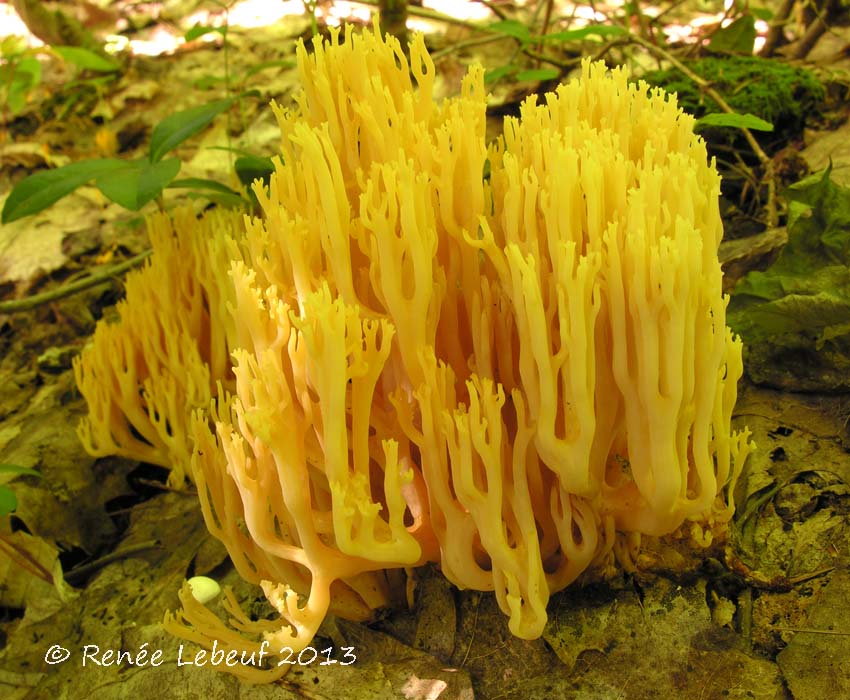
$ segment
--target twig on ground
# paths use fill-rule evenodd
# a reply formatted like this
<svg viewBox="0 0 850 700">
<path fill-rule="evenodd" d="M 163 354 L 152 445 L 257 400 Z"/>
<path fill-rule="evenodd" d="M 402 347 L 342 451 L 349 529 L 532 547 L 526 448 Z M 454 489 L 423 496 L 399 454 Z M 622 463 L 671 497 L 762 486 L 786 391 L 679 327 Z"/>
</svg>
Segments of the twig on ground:
<svg viewBox="0 0 850 700">
<path fill-rule="evenodd" d="M 151 254 L 151 250 L 147 250 L 119 264 L 104 268 L 84 278 L 48 291 L 21 299 L 5 301 L 0 302 L 0 314 L 9 314 L 28 311 L 48 303 L 74 294 L 102 283 L 139 265 Z"/>
</svg>

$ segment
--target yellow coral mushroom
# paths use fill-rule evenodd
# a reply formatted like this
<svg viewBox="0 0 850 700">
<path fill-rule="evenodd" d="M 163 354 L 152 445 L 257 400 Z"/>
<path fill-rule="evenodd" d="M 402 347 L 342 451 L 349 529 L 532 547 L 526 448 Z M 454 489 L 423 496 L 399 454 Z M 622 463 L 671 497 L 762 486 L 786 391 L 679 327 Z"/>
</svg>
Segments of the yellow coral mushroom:
<svg viewBox="0 0 850 700">
<path fill-rule="evenodd" d="M 89 416 L 81 422 L 77 433 L 88 452 L 94 456 L 117 455 L 171 468 L 169 483 L 180 487 L 187 473 L 192 446 L 189 436 L 189 414 L 193 408 L 208 406 L 218 381 L 227 381 L 230 369 L 228 337 L 236 323 L 226 311 L 229 292 L 226 275 L 227 255 L 223 241 L 241 237 L 241 217 L 233 212 L 216 212 L 198 221 L 192 212 L 184 209 L 173 218 L 161 214 L 148 219 L 148 233 L 156 253 L 142 270 L 128 274 L 126 281 L 126 299 L 118 305 L 119 324 L 99 323 L 92 342 L 74 363 L 76 382 L 89 407 Z"/>
<path fill-rule="evenodd" d="M 192 473 L 208 528 L 226 545 L 241 576 L 260 585 L 281 620 L 250 622 L 227 597 L 235 628 L 225 626 L 183 589 L 183 612 L 166 618 L 167 629 L 202 644 L 256 650 L 263 638 L 275 648 L 304 649 L 328 611 L 361 620 L 392 596 L 386 572 L 434 561 L 458 587 L 493 590 L 515 636 L 534 639 L 544 630 L 548 598 L 591 567 L 629 562 L 641 534 L 666 535 L 688 523 L 718 533 L 733 509 L 731 490 L 752 445 L 730 426 L 741 366 L 741 345 L 727 329 L 717 250 L 722 232 L 718 207 L 719 179 L 689 118 L 672 98 L 628 82 L 625 72 L 585 61 L 580 76 L 538 102 L 532 97 L 489 149 L 484 140 L 486 99 L 481 68 L 471 68 L 458 96 L 439 103 L 433 99 L 434 68 L 420 36 L 411 43 L 409 62 L 394 38 L 348 29 L 297 53 L 304 89 L 291 110 L 273 106 L 282 133 L 281 154 L 268 188 L 255 187 L 263 215 L 238 225 L 224 215 L 153 220 L 154 260 L 129 286 L 119 325 L 103 325 L 75 369 L 91 412 L 80 433 L 91 452 L 125 454 Z M 253 680 L 269 680 L 283 671 L 241 667 L 228 669 Z M 160 293 L 176 300 L 173 312 L 156 303 Z"/>
</svg>

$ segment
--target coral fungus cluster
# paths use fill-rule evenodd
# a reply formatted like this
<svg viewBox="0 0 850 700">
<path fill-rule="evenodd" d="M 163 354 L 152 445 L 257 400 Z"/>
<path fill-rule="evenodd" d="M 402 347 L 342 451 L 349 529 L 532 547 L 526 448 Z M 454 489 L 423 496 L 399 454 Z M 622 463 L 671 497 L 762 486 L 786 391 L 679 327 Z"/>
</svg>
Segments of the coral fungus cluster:
<svg viewBox="0 0 850 700">
<path fill-rule="evenodd" d="M 730 424 L 741 365 L 741 346 L 726 327 L 717 250 L 721 234 L 718 204 L 719 179 L 689 118 L 666 95 L 629 83 L 624 72 L 585 62 L 579 77 L 505 120 L 503 137 L 488 147 L 484 141 L 486 99 L 481 68 L 471 68 L 457 97 L 434 101 L 434 67 L 419 37 L 406 58 L 395 39 L 350 30 L 297 52 L 304 88 L 292 109 L 274 108 L 281 130 L 280 156 L 269 186 L 255 188 L 263 213 L 258 219 L 219 211 L 197 220 L 188 212 L 150 219 L 154 258 L 129 281 L 118 324 L 102 324 L 74 369 L 91 411 L 80 434 L 93 454 L 121 454 L 172 467 L 174 480 L 194 479 L 207 525 L 224 543 L 242 577 L 261 585 L 280 620 L 251 622 L 229 597 L 232 629 L 182 591 L 183 612 L 166 625 L 189 639 L 230 649 L 256 649 L 262 635 L 276 647 L 304 648 L 328 611 L 363 620 L 389 598 L 387 571 L 434 561 L 458 587 L 493 590 L 515 636 L 534 638 L 544 630 L 547 600 L 592 566 L 607 565 L 641 534 L 664 535 L 690 521 L 706 535 L 732 515 L 731 489 L 751 446 Z M 250 679 L 268 678 L 259 671 L 240 669 Z"/>
</svg>

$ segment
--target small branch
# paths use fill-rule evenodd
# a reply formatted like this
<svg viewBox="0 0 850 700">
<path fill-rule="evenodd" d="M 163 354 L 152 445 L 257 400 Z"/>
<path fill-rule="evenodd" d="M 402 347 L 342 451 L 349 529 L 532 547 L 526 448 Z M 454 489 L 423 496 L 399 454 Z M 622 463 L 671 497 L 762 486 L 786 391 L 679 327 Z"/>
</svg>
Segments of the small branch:
<svg viewBox="0 0 850 700">
<path fill-rule="evenodd" d="M 530 58 L 543 63 L 547 63 L 563 70 L 567 70 L 573 68 L 581 62 L 581 58 L 573 59 L 565 61 L 554 57 L 550 55 L 541 53 L 531 49 L 526 48 L 521 50 L 522 53 Z"/>
<path fill-rule="evenodd" d="M 811 628 L 780 627 L 773 627 L 772 629 L 777 631 L 784 632 L 804 633 L 815 634 L 841 636 L 850 636 L 850 632 L 845 632 L 837 630 L 831 630 Z"/>
<path fill-rule="evenodd" d="M 149 540 L 136 544 L 127 546 L 121 549 L 111 552 L 96 560 L 78 566 L 66 572 L 64 577 L 67 582 L 80 581 L 99 569 L 104 567 L 109 564 L 122 559 L 131 557 L 139 553 L 158 548 L 162 546 L 158 540 Z"/>
<path fill-rule="evenodd" d="M 822 35 L 828 30 L 828 26 L 823 17 L 819 16 L 809 26 L 803 36 L 796 45 L 793 52 L 793 58 L 797 60 L 805 59 Z"/>
<path fill-rule="evenodd" d="M 152 251 L 148 250 L 119 264 L 105 268 L 84 278 L 49 291 L 22 299 L 0 302 L 0 314 L 9 314 L 28 311 L 48 303 L 74 294 L 102 283 L 137 266 L 150 256 Z"/>
<path fill-rule="evenodd" d="M 443 49 L 436 51 L 429 51 L 432 60 L 436 62 L 440 59 L 446 56 L 463 50 L 469 48 L 496 42 L 506 39 L 504 35 L 496 34 L 489 34 L 482 37 L 477 37 L 455 42 Z"/>
<path fill-rule="evenodd" d="M 807 3 L 807 8 L 813 14 L 814 19 L 808 26 L 804 34 L 794 48 L 793 58 L 800 60 L 806 58 L 822 35 L 831 30 L 830 23 L 835 21 L 840 10 L 840 3 L 835 0 L 825 0 L 823 7 L 819 7 L 813 2 Z"/>
<path fill-rule="evenodd" d="M 688 0 L 675 0 L 671 4 L 664 8 L 663 10 L 653 17 L 649 18 L 649 25 L 660 25 L 661 21 L 664 17 L 666 15 L 673 10 L 676 9 Z"/>
<path fill-rule="evenodd" d="M 553 0 L 546 0 L 543 22 L 539 32 L 541 36 L 547 34 L 549 29 L 552 16 L 553 6 Z M 542 52 L 544 48 L 544 42 L 542 38 L 537 48 L 539 52 Z"/>
<path fill-rule="evenodd" d="M 479 42 L 486 43 L 491 40 L 512 38 L 501 33 L 493 31 L 482 25 L 459 19 L 432 10 L 410 5 L 407 10 L 410 15 L 461 26 L 476 32 L 486 32 L 489 36 Z M 563 70 L 569 70 L 579 63 L 580 59 L 565 61 L 550 55 L 537 52 L 519 44 L 518 51 L 537 61 L 547 63 Z M 353 0 L 358 4 L 378 8 L 379 2 L 371 0 Z M 464 46 L 471 46 L 479 43 L 478 39 L 472 39 L 460 43 Z M 432 57 L 444 55 L 451 52 L 455 47 L 451 47 L 432 55 Z M 604 50 L 607 52 L 610 45 Z"/>
<path fill-rule="evenodd" d="M 504 13 L 504 11 L 489 0 L 474 0 L 478 3 L 484 6 L 490 10 L 493 14 L 501 20 L 505 20 L 509 17 Z"/>
<path fill-rule="evenodd" d="M 772 19 L 769 25 L 764 44 L 759 55 L 766 58 L 772 56 L 775 50 L 779 45 L 780 41 L 784 38 L 783 30 L 788 21 L 795 4 L 797 0 L 783 0 L 782 4 Z"/>
</svg>

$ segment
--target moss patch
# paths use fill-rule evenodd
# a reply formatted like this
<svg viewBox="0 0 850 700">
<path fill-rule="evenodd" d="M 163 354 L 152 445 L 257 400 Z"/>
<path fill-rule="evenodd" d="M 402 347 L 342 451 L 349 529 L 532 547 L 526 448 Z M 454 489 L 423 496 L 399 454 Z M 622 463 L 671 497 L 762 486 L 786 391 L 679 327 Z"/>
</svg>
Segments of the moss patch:
<svg viewBox="0 0 850 700">
<path fill-rule="evenodd" d="M 736 57 L 707 57 L 687 64 L 692 71 L 709 82 L 736 112 L 753 114 L 774 124 L 775 131 L 762 137 L 781 146 L 801 134 L 806 118 L 819 111 L 825 92 L 823 86 L 811 72 L 779 61 L 750 56 Z M 680 107 L 698 117 L 723 110 L 693 82 L 674 68 L 662 71 L 652 71 L 642 77 L 649 84 L 677 93 Z"/>
</svg>

